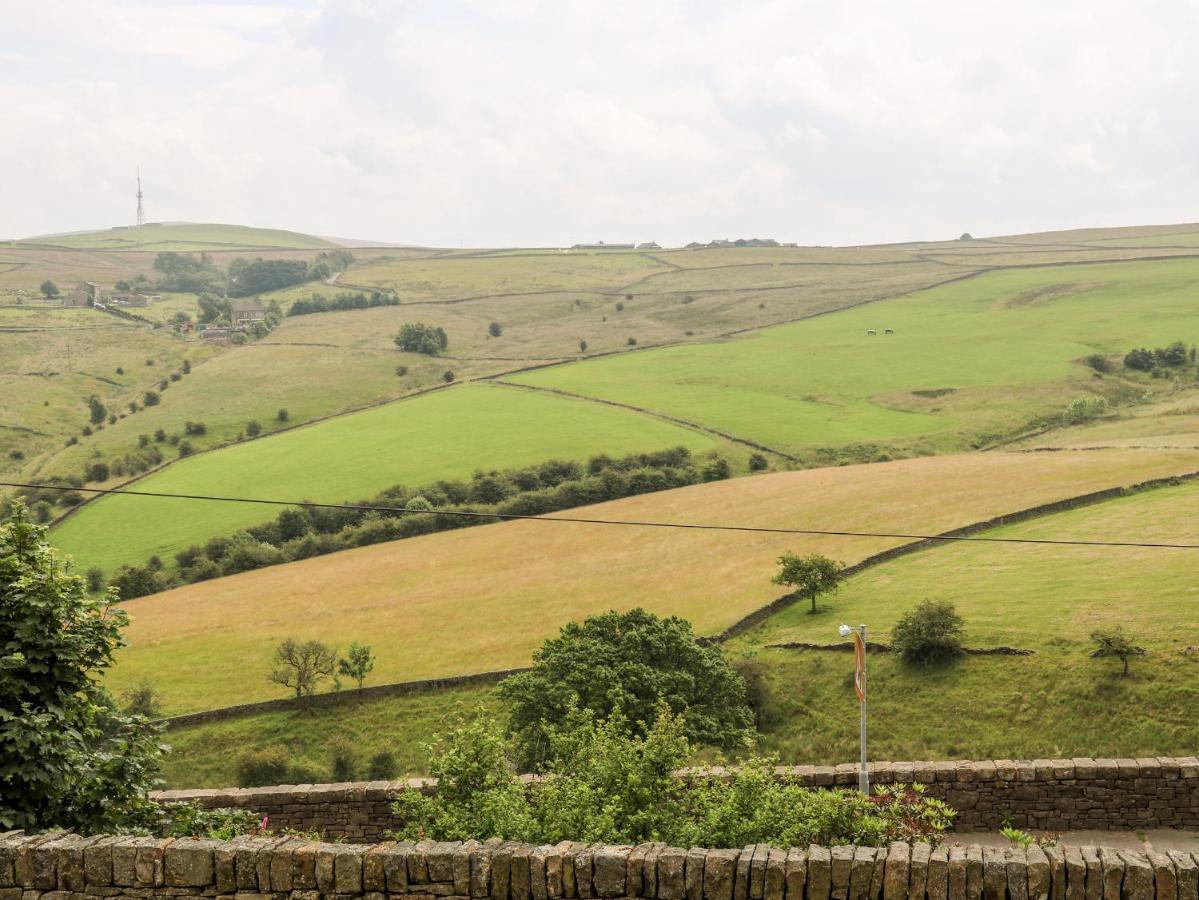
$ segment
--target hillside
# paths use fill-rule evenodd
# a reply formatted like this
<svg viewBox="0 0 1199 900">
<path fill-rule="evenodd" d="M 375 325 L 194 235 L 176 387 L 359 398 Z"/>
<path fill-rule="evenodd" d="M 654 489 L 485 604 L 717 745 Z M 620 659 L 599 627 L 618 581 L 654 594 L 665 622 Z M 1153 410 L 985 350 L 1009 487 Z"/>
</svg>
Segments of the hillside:
<svg viewBox="0 0 1199 900">
<path fill-rule="evenodd" d="M 197 584 L 125 603 L 133 621 L 112 682 L 117 689 L 145 676 L 158 684 L 172 713 L 279 695 L 265 680 L 273 644 L 287 636 L 319 639 L 344 647 L 352 640 L 371 641 L 380 657 L 372 680 L 385 682 L 489 670 L 524 664 L 541 641 L 571 619 L 610 608 L 644 607 L 690 618 L 700 633 L 714 633 L 779 596 L 769 580 L 780 552 L 824 552 L 850 563 L 904 541 L 890 538 L 851 538 L 650 529 L 518 521 L 410 539 L 302 561 Z M 611 519 L 743 524 L 768 527 L 935 532 L 1103 488 L 1199 469 L 1199 452 L 1113 451 L 1042 454 L 975 454 L 773 474 L 718 482 L 616 501 L 570 513 Z M 122 498 L 148 517 L 165 501 Z"/>
<path fill-rule="evenodd" d="M 105 230 L 33 237 L 12 243 L 19 245 L 35 245 L 41 247 L 86 250 L 193 251 L 207 250 L 294 249 L 329 248 L 339 246 L 332 241 L 290 231 L 224 224 L 174 223 L 151 224 L 141 226 L 117 227 Z"/>
<path fill-rule="evenodd" d="M 769 687 L 772 713 L 762 736 L 762 746 L 792 764 L 854 759 L 857 747 L 856 703 L 846 678 L 851 663 L 848 654 L 771 648 L 786 641 L 837 642 L 837 622 L 867 622 L 872 639 L 883 640 L 899 615 L 925 597 L 952 600 L 966 621 L 969 646 L 1011 645 L 1036 651 L 1028 657 L 969 657 L 946 669 L 912 669 L 881 653 L 869 656 L 871 753 L 873 759 L 1060 758 L 1091 753 L 1116 758 L 1187 752 L 1199 738 L 1199 725 L 1176 710 L 1196 702 L 1194 630 L 1186 627 L 1194 600 L 1193 551 L 1083 548 L 972 543 L 943 545 L 877 565 L 847 580 L 816 617 L 801 603 L 780 611 L 729 644 L 731 658 L 756 660 Z M 403 771 L 419 771 L 424 759 L 418 735 L 437 729 L 456 709 L 496 708 L 488 688 L 465 688 L 370 700 L 304 717 L 284 709 L 216 723 L 170 729 L 176 756 L 168 763 L 168 779 L 175 785 L 214 786 L 234 784 L 232 761 L 244 746 L 282 745 L 300 763 L 319 770 L 328 766 L 326 741 L 335 734 L 351 737 L 363 757 L 385 747 L 395 753 Z M 1051 515 L 984 533 L 989 536 L 1092 539 L 1195 540 L 1190 524 L 1199 512 L 1199 484 L 1189 482 Z M 1151 655 L 1134 661 L 1132 678 L 1122 679 L 1118 661 L 1088 658 L 1090 629 L 1120 622 Z"/>
</svg>

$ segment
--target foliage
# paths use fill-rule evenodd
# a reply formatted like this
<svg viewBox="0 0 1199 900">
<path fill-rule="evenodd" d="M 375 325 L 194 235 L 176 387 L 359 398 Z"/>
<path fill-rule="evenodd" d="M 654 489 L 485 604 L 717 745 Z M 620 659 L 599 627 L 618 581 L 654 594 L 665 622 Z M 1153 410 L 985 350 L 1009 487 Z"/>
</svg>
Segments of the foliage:
<svg viewBox="0 0 1199 900">
<path fill-rule="evenodd" d="M 85 574 L 87 589 L 89 593 L 97 593 L 104 588 L 104 575 L 103 570 L 98 567 L 94 566 L 88 569 Z"/>
<path fill-rule="evenodd" d="M 1101 396 L 1089 395 L 1072 399 L 1063 413 L 1064 420 L 1069 424 L 1077 424 L 1095 419 L 1107 411 L 1109 402 Z"/>
<path fill-rule="evenodd" d="M 420 322 L 414 323 L 405 323 L 394 339 L 395 344 L 403 351 L 420 353 L 432 356 L 437 356 L 448 348 L 448 337 L 444 329 L 438 326 L 433 326 Z"/>
<path fill-rule="evenodd" d="M 260 819 L 254 811 L 242 808 L 204 808 L 193 802 L 171 802 L 162 804 L 162 820 L 156 832 L 160 836 L 181 838 L 196 837 L 227 841 L 242 835 L 253 834 L 260 831 Z"/>
<path fill-rule="evenodd" d="M 88 400 L 90 422 L 94 425 L 102 423 L 107 417 L 108 413 L 106 407 L 96 395 L 91 395 Z"/>
<path fill-rule="evenodd" d="M 152 390 L 147 390 L 143 396 L 143 404 L 148 407 L 157 405 L 160 401 L 160 397 L 158 393 Z"/>
<path fill-rule="evenodd" d="M 151 682 L 142 679 L 121 694 L 122 707 L 129 714 L 143 717 L 149 719 L 157 719 L 162 717 L 162 699 L 161 695 Z"/>
<path fill-rule="evenodd" d="M 313 640 L 302 643 L 290 638 L 278 644 L 274 656 L 275 667 L 269 681 L 293 689 L 298 708 L 308 709 L 310 699 L 315 693 L 321 682 L 332 677 L 337 657 L 334 650 L 321 642 Z"/>
<path fill-rule="evenodd" d="M 40 284 L 40 291 L 46 299 L 51 299 L 59 296 L 60 293 L 58 288 L 52 280 L 47 279 Z"/>
<path fill-rule="evenodd" d="M 338 783 L 349 782 L 355 780 L 357 769 L 357 751 L 354 745 L 343 736 L 337 735 L 330 739 L 328 746 L 330 757 L 331 766 L 330 770 L 333 781 Z"/>
<path fill-rule="evenodd" d="M 240 787 L 255 787 L 272 785 L 286 782 L 288 771 L 288 754 L 284 748 L 276 746 L 257 749 L 248 749 L 238 755 L 236 764 L 237 782 Z"/>
<path fill-rule="evenodd" d="M 540 843 L 574 840 L 620 844 L 661 841 L 677 846 L 739 846 L 760 842 L 783 846 L 863 844 L 881 846 L 893 840 L 924 840 L 936 844 L 952 820 L 953 811 L 938 801 L 925 797 L 920 786 L 888 788 L 870 799 L 855 791 L 809 789 L 775 773 L 773 758 L 752 757 L 725 774 L 700 769 L 678 774 L 692 753 L 681 719 L 662 706 L 652 726 L 639 735 L 620 715 L 598 723 L 583 711 L 574 708 L 562 725 L 549 730 L 550 755 L 543 777 L 524 787 L 516 776 L 505 745 L 496 728 L 483 720 L 460 725 L 428 747 L 431 774 L 439 779 L 437 794 L 429 797 L 413 789 L 401 794 L 393 809 L 404 824 L 397 837 L 445 840 L 498 837 Z"/>
<path fill-rule="evenodd" d="M 817 553 L 801 556 L 788 552 L 777 558 L 780 570 L 772 579 L 772 583 L 793 587 L 795 592 L 809 597 L 811 601 L 811 613 L 817 612 L 816 600 L 818 596 L 835 590 L 839 584 L 845 568 L 844 564 Z"/>
<path fill-rule="evenodd" d="M 495 337 L 497 338 L 501 336 L 503 332 L 503 327 L 501 323 L 497 321 L 492 321 L 488 327 L 488 332 L 491 337 Z"/>
<path fill-rule="evenodd" d="M 451 370 L 446 370 L 443 374 L 443 381 L 448 384 L 453 382 L 456 378 L 455 373 Z"/>
<path fill-rule="evenodd" d="M 229 294 L 237 298 L 284 288 L 304 282 L 311 277 L 308 264 L 304 260 L 286 259 L 261 259 L 248 260 L 239 257 L 233 260 L 229 267 Z"/>
<path fill-rule="evenodd" d="M 767 458 L 764 454 L 755 452 L 749 456 L 748 465 L 750 471 L 763 471 L 769 468 L 769 462 Z"/>
<path fill-rule="evenodd" d="M 903 615 L 892 629 L 892 645 L 905 662 L 918 665 L 934 665 L 947 662 L 961 655 L 964 630 L 963 622 L 951 602 L 926 599 Z"/>
<path fill-rule="evenodd" d="M 1101 354 L 1091 354 L 1084 359 L 1084 363 L 1093 370 L 1100 373 L 1107 373 L 1113 370 L 1112 362 L 1105 356 Z"/>
<path fill-rule="evenodd" d="M 226 275 L 215 264 L 207 253 L 196 254 L 172 252 L 161 252 L 156 255 L 153 267 L 160 275 L 156 287 L 162 291 L 222 296 L 226 293 L 227 283 Z M 200 321 L 212 321 L 204 317 L 204 306 L 202 301 Z"/>
<path fill-rule="evenodd" d="M 375 658 L 369 646 L 361 645 L 356 641 L 351 643 L 347 656 L 339 660 L 337 666 L 338 674 L 353 679 L 356 683 L 359 691 L 362 690 L 365 680 L 374 667 Z"/>
<path fill-rule="evenodd" d="M 128 617 L 112 605 L 113 597 L 88 597 L 83 579 L 73 574 L 46 541 L 44 527 L 29 523 L 23 504 L 17 503 L 9 521 L 0 527 L 0 827 L 33 829 L 55 825 L 87 833 L 125 829 L 144 824 L 154 807 L 145 795 L 155 785 L 162 749 L 157 742 L 158 730 L 139 717 L 120 714 L 98 679 L 111 665 Z"/>
<path fill-rule="evenodd" d="M 698 643 L 689 622 L 677 617 L 661 618 L 638 607 L 625 613 L 614 611 L 567 624 L 557 637 L 548 639 L 534 655 L 533 668 L 502 681 L 498 694 L 511 704 L 509 727 L 520 748 L 520 759 L 526 766 L 544 760 L 549 749 L 549 730 L 565 721 L 576 706 L 605 719 L 618 713 L 627 718 L 636 732 L 653 725 L 661 704 L 682 718 L 687 737 L 696 743 L 727 748 L 742 746 L 749 734 L 753 716 L 746 704 L 744 682 L 726 660 L 720 645 Z"/>
<path fill-rule="evenodd" d="M 1129 672 L 1129 662 L 1132 656 L 1145 655 L 1145 650 L 1135 645 L 1124 631 L 1122 626 L 1118 625 L 1112 628 L 1097 630 L 1091 633 L 1091 640 L 1097 644 L 1097 648 L 1092 655 L 1098 657 L 1113 656 L 1119 658 L 1123 664 L 1123 675 L 1127 676 Z"/>
<path fill-rule="evenodd" d="M 369 295 L 359 292 L 352 293 L 346 292 L 340 293 L 333 297 L 328 297 L 314 292 L 309 299 L 300 298 L 294 301 L 286 312 L 289 317 L 318 313 L 374 308 L 384 306 L 399 306 L 400 300 L 391 294 L 373 290 Z"/>
<path fill-rule="evenodd" d="M 398 763 L 393 752 L 389 750 L 383 750 L 373 754 L 368 761 L 367 778 L 372 781 L 395 779 L 399 769 Z"/>
<path fill-rule="evenodd" d="M 156 593 L 164 588 L 164 584 L 158 574 L 148 567 L 126 567 L 118 568 L 110 580 L 109 585 L 118 600 L 128 600 Z"/>
</svg>

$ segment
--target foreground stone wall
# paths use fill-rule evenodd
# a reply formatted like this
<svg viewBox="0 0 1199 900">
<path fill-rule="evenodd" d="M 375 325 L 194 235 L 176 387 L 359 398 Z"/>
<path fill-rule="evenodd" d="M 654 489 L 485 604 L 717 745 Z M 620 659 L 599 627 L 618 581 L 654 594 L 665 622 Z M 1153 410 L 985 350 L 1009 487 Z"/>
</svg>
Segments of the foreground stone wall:
<svg viewBox="0 0 1199 900">
<path fill-rule="evenodd" d="M 494 840 L 439 843 L 428 841 L 363 845 L 316 843 L 294 838 L 243 837 L 227 842 L 198 839 L 83 837 L 59 833 L 32 837 L 11 833 L 0 836 L 0 899 L 5 900 L 83 900 L 94 897 L 234 897 L 238 900 L 355 900 L 494 898 L 498 900 L 548 900 L 642 898 L 657 900 L 1195 900 L 1199 894 L 1199 862 L 1191 854 L 1119 852 L 1105 848 L 986 849 L 895 843 L 888 847 L 776 848 L 756 844 L 737 850 L 672 848 L 662 844 L 611 846 L 564 842 L 554 846 L 535 846 Z"/>
<path fill-rule="evenodd" d="M 1165 827 L 1199 827 L 1199 758 L 1176 758 L 1035 760 L 1031 761 L 883 762 L 870 765 L 873 784 L 920 782 L 929 786 L 929 794 L 945 801 L 958 810 L 955 831 L 994 831 L 1007 821 L 1020 828 L 1056 831 L 1088 829 L 1129 829 Z M 155 795 L 159 800 L 193 800 L 207 807 L 243 807 L 268 816 L 272 827 L 324 833 L 325 837 L 367 842 L 381 840 L 398 824 L 391 813 L 391 802 L 404 789 L 436 790 L 431 780 L 407 781 L 211 790 L 166 791 Z M 813 787 L 857 786 L 856 764 L 833 766 L 780 767 L 779 771 Z"/>
</svg>

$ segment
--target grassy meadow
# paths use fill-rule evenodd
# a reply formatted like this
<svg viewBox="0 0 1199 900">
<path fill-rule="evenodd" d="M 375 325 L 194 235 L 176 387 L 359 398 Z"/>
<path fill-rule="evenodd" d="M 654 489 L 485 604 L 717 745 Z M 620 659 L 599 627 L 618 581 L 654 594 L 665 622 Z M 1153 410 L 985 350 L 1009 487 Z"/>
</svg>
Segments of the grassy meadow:
<svg viewBox="0 0 1199 900">
<path fill-rule="evenodd" d="M 365 498 L 396 484 L 416 485 L 442 478 L 467 478 L 475 469 L 516 467 L 555 458 L 583 459 L 598 452 L 621 455 L 682 445 L 696 451 L 714 449 L 718 442 L 706 435 L 637 413 L 596 404 L 489 385 L 462 386 L 328 420 L 182 460 L 137 482 L 137 490 L 274 499 L 305 499 L 334 502 Z M 90 502 L 52 531 L 52 539 L 83 567 L 98 566 L 110 573 L 119 563 L 141 563 L 155 553 L 169 560 L 172 551 L 273 518 L 279 509 L 259 505 L 109 496 Z"/>
<path fill-rule="evenodd" d="M 694 421 L 791 452 L 855 442 L 868 442 L 939 451 L 966 447 L 984 433 L 1003 434 L 1086 393 L 1104 392 L 1106 384 L 1079 361 L 1090 353 L 1121 355 L 1133 345 L 1161 345 L 1190 335 L 1194 319 L 1193 296 L 1199 281 L 1199 259 L 992 272 L 900 298 L 753 333 L 725 342 L 681 346 L 539 370 L 512 377 L 515 382 L 632 404 Z"/>
<path fill-rule="evenodd" d="M 300 249 L 337 247 L 334 242 L 291 231 L 222 224 L 179 223 L 175 224 L 151 224 L 133 227 L 117 227 L 106 230 L 34 237 L 16 243 L 68 249 L 94 250 L 191 251 L 215 249 Z"/>
<path fill-rule="evenodd" d="M 946 668 L 914 669 L 885 654 L 868 658 L 872 759 L 1123 757 L 1189 754 L 1199 738 L 1199 722 L 1177 712 L 1198 703 L 1196 636 L 1189 624 L 1197 590 L 1192 576 L 1194 551 L 952 543 L 888 562 L 852 577 L 811 616 L 802 602 L 785 609 L 728 646 L 730 657 L 759 661 L 771 698 L 772 717 L 763 731 L 761 746 L 789 763 L 828 763 L 854 759 L 857 751 L 857 706 L 849 680 L 852 662 L 850 654 L 770 648 L 785 641 L 836 643 L 838 622 L 867 622 L 873 638 L 884 641 L 899 615 L 925 597 L 951 601 L 966 621 L 969 646 L 1014 645 L 1036 651 L 1030 657 L 968 657 Z M 167 774 L 172 785 L 215 786 L 234 784 L 236 753 L 247 746 L 280 743 L 308 767 L 328 768 L 327 740 L 345 729 L 364 758 L 385 748 L 394 751 L 404 771 L 420 773 L 424 758 L 412 734 L 434 732 L 452 708 L 497 710 L 490 688 L 385 698 L 304 716 L 285 710 L 219 723 L 171 729 L 167 739 L 176 747 Z M 1097 540 L 1196 541 L 1193 524 L 1199 514 L 1199 485 L 1192 482 L 1141 493 L 999 529 L 988 535 Z M 1090 630 L 1120 623 L 1150 655 L 1132 661 L 1131 677 L 1121 677 L 1119 660 L 1088 658 Z"/>
<path fill-rule="evenodd" d="M 634 528 L 516 521 L 397 541 L 249 572 L 125 602 L 133 621 L 111 681 L 117 689 L 141 678 L 151 678 L 163 692 L 169 713 L 177 713 L 280 695 L 266 680 L 273 644 L 286 637 L 316 638 L 344 648 L 354 639 L 374 643 L 379 659 L 371 680 L 378 683 L 483 671 L 525 664 L 542 641 L 570 620 L 612 608 L 642 607 L 691 619 L 699 633 L 715 633 L 780 595 L 770 580 L 781 552 L 823 552 L 850 563 L 904 541 L 892 538 L 854 538 Z M 739 524 L 770 527 L 848 530 L 943 530 L 1089 491 L 1199 469 L 1199 453 L 1184 451 L 1109 451 L 1091 452 L 977 454 L 767 474 L 623 499 L 567 513 L 615 519 Z M 110 498 L 152 511 L 175 501 Z M 105 530 L 92 523 L 86 533 Z"/>
</svg>

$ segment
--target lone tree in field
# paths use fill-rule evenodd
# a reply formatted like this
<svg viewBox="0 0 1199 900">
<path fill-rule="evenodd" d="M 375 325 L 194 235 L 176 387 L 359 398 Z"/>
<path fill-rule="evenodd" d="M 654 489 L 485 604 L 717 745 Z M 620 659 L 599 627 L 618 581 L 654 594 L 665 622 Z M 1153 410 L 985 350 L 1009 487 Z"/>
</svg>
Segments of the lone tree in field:
<svg viewBox="0 0 1199 900">
<path fill-rule="evenodd" d="M 292 689 L 295 696 L 297 707 L 305 710 L 309 708 L 311 698 L 316 692 L 319 683 L 333 675 L 337 661 L 336 652 L 330 647 L 316 640 L 301 643 L 293 639 L 287 639 L 276 648 L 274 660 L 276 667 L 270 675 L 270 681 Z"/>
<path fill-rule="evenodd" d="M 1090 654 L 1094 657 L 1116 656 L 1123 662 L 1123 676 L 1127 677 L 1129 673 L 1129 661 L 1131 657 L 1145 654 L 1145 650 L 1133 644 L 1119 625 L 1114 628 L 1105 630 L 1097 630 L 1091 634 L 1091 638 L 1097 645 L 1097 649 Z"/>
<path fill-rule="evenodd" d="M 838 587 L 845 568 L 844 564 L 819 554 L 812 554 L 801 557 L 789 552 L 777 558 L 781 569 L 771 580 L 776 584 L 793 587 L 796 593 L 810 597 L 812 614 L 817 612 L 816 602 L 819 595 L 833 591 Z"/>
<path fill-rule="evenodd" d="M 50 299 L 57 297 L 60 295 L 59 289 L 54 282 L 50 280 L 45 280 L 40 286 L 40 290 L 45 298 Z"/>
<path fill-rule="evenodd" d="M 403 351 L 420 353 L 432 356 L 437 356 L 448 348 L 448 337 L 443 328 L 418 322 L 416 323 L 405 323 L 394 339 L 395 344 Z"/>
<path fill-rule="evenodd" d="M 963 653 L 964 624 L 951 602 L 926 600 L 904 614 L 892 629 L 892 645 L 906 663 L 919 665 L 935 665 L 949 662 Z"/>
<path fill-rule="evenodd" d="M 370 647 L 353 642 L 350 647 L 347 656 L 338 661 L 338 674 L 352 679 L 357 683 L 357 687 L 360 693 L 366 678 L 373 669 L 375 660 L 374 656 Z"/>
<path fill-rule="evenodd" d="M 122 645 L 121 630 L 128 622 L 125 612 L 114 606 L 115 596 L 88 597 L 85 584 L 46 542 L 46 529 L 28 521 L 24 505 L 18 502 L 10 519 L 0 526 L 0 828 L 35 830 L 61 826 L 86 834 L 152 826 L 159 813 L 146 794 L 156 785 L 162 749 L 157 743 L 158 728 L 140 717 L 123 714 L 102 685 L 102 673 L 112 665 L 114 652 Z"/>
<path fill-rule="evenodd" d="M 532 669 L 504 680 L 498 691 L 511 705 L 509 725 L 524 767 L 544 761 L 548 747 L 548 732 L 566 721 L 572 710 L 582 709 L 605 721 L 618 710 L 635 734 L 643 735 L 652 728 L 662 703 L 683 720 L 685 733 L 692 742 L 729 749 L 739 746 L 751 731 L 754 718 L 747 704 L 745 682 L 726 659 L 719 644 L 699 644 L 689 622 L 678 617 L 661 618 L 640 608 L 623 613 L 613 611 L 566 625 L 557 637 L 547 640 L 535 654 Z"/>
<path fill-rule="evenodd" d="M 488 330 L 489 336 L 499 338 L 503 332 L 503 327 L 501 323 L 497 321 L 492 321 L 489 325 Z"/>
</svg>

